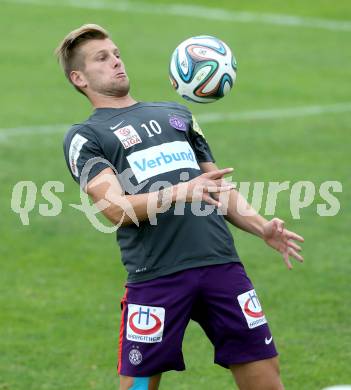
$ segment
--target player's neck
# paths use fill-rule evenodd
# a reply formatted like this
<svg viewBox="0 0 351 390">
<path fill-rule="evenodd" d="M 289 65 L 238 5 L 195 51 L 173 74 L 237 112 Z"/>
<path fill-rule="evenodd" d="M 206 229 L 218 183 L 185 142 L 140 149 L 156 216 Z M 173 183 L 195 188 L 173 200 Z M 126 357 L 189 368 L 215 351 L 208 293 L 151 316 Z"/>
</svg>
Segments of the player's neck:
<svg viewBox="0 0 351 390">
<path fill-rule="evenodd" d="M 98 95 L 100 96 L 96 97 L 90 99 L 92 104 L 94 108 L 124 108 L 133 105 L 137 103 L 136 99 L 135 101 L 128 93 L 128 95 L 121 97 L 117 97 Z"/>
</svg>

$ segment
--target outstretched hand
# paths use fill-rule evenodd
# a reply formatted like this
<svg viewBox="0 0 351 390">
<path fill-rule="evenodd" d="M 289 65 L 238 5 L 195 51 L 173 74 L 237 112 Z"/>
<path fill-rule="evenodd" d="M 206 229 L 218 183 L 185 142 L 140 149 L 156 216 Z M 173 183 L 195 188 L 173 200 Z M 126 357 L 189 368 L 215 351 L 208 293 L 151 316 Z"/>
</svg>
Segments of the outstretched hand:
<svg viewBox="0 0 351 390">
<path fill-rule="evenodd" d="M 289 270 L 293 268 L 289 258 L 292 257 L 298 261 L 303 263 L 303 257 L 297 252 L 301 252 L 301 247 L 294 242 L 295 241 L 304 242 L 304 238 L 295 233 L 285 229 L 284 225 L 284 221 L 277 218 L 273 218 L 272 220 L 266 223 L 263 227 L 263 237 L 262 237 L 267 244 L 281 253 L 283 257 L 285 263 Z"/>
</svg>

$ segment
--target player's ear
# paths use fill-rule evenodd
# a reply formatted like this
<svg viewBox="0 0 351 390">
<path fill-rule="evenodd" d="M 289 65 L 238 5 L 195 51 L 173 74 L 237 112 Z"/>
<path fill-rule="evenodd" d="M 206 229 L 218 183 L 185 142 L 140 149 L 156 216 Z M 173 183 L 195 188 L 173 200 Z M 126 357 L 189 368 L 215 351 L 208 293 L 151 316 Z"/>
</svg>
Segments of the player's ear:
<svg viewBox="0 0 351 390">
<path fill-rule="evenodd" d="M 76 87 L 80 88 L 84 88 L 87 86 L 87 82 L 85 78 L 83 73 L 81 71 L 77 71 L 75 70 L 70 72 L 70 78 L 72 82 Z"/>
</svg>

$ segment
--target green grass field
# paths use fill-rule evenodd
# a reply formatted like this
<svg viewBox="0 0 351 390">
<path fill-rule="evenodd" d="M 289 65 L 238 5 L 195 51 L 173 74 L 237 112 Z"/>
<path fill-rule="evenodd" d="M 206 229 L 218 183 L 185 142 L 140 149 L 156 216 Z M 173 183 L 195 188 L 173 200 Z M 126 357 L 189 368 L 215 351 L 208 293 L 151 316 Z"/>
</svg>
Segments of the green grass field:
<svg viewBox="0 0 351 390">
<path fill-rule="evenodd" d="M 88 102 L 68 85 L 53 56 L 53 50 L 66 33 L 84 23 L 97 23 L 106 27 L 120 47 L 132 84 L 132 94 L 139 100 L 181 100 L 170 87 L 167 74 L 169 57 L 175 46 L 186 37 L 205 33 L 219 36 L 232 47 L 239 64 L 237 84 L 229 96 L 213 105 L 187 105 L 198 117 L 210 113 L 238 113 L 259 110 L 282 110 L 293 107 L 326 106 L 348 102 L 349 109 L 312 115 L 227 120 L 202 124 L 219 166 L 235 168 L 234 181 L 312 181 L 318 189 L 322 181 L 331 180 L 342 182 L 343 192 L 336 194 L 342 207 L 335 217 L 320 217 L 316 210 L 320 197 L 301 213 L 301 220 L 292 219 L 287 191 L 279 196 L 276 215 L 286 220 L 288 227 L 304 236 L 304 265 L 296 264 L 293 271 L 288 272 L 279 256 L 254 237 L 233 228 L 238 250 L 261 298 L 280 354 L 282 377 L 287 390 L 319 390 L 328 385 L 351 382 L 350 276 L 351 272 L 350 228 L 351 62 L 351 28 L 345 29 L 252 22 L 223 21 L 148 12 L 153 2 L 144 0 L 145 13 L 140 10 L 141 4 L 130 1 L 126 12 L 99 7 L 88 9 L 91 4 L 113 7 L 119 1 L 62 1 L 59 6 L 53 1 L 1 1 L 0 25 L 1 49 L 0 69 L 1 93 L 0 145 L 1 151 L 0 238 L 0 389 L 23 390 L 56 389 L 62 390 L 115 389 L 118 382 L 115 372 L 120 311 L 119 300 L 123 294 L 125 277 L 114 235 L 98 233 L 82 214 L 68 205 L 79 202 L 78 187 L 71 178 L 63 160 L 62 139 L 67 127 L 52 128 L 56 124 L 68 124 L 83 121 L 91 110 Z M 212 348 L 199 327 L 193 323 L 188 328 L 184 343 L 184 352 L 187 368 L 184 373 L 171 372 L 164 375 L 160 389 L 197 389 L 206 390 L 235 388 L 230 373 L 213 364 Z M 214 5 L 223 9 L 246 11 L 256 15 L 263 12 L 351 22 L 351 8 L 348 0 L 333 2 L 322 0 L 300 1 L 256 0 L 238 3 L 227 0 L 217 0 Z M 35 209 L 29 214 L 30 226 L 24 226 L 10 207 L 12 188 L 20 180 L 33 181 L 38 188 Z M 39 203 L 46 203 L 40 193 L 41 186 L 48 180 L 64 182 L 64 193 L 58 194 L 63 204 L 62 214 L 55 217 L 43 217 L 38 212 Z M 207 7 L 214 6 L 210 0 L 192 2 Z M 173 1 L 161 1 L 171 6 Z"/>
</svg>

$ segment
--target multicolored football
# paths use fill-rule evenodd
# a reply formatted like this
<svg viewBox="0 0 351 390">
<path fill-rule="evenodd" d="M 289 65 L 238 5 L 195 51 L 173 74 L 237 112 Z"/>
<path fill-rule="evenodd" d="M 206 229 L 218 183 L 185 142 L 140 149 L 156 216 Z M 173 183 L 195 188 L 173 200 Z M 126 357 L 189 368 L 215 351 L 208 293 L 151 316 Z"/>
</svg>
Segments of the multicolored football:
<svg viewBox="0 0 351 390">
<path fill-rule="evenodd" d="M 236 60 L 229 47 L 221 40 L 212 36 L 196 36 L 188 39 L 179 44 L 172 54 L 169 72 L 169 76 L 172 84 L 178 94 L 187 100 L 200 103 L 208 103 L 216 101 L 226 95 L 232 88 L 236 79 L 237 64 Z"/>
</svg>

